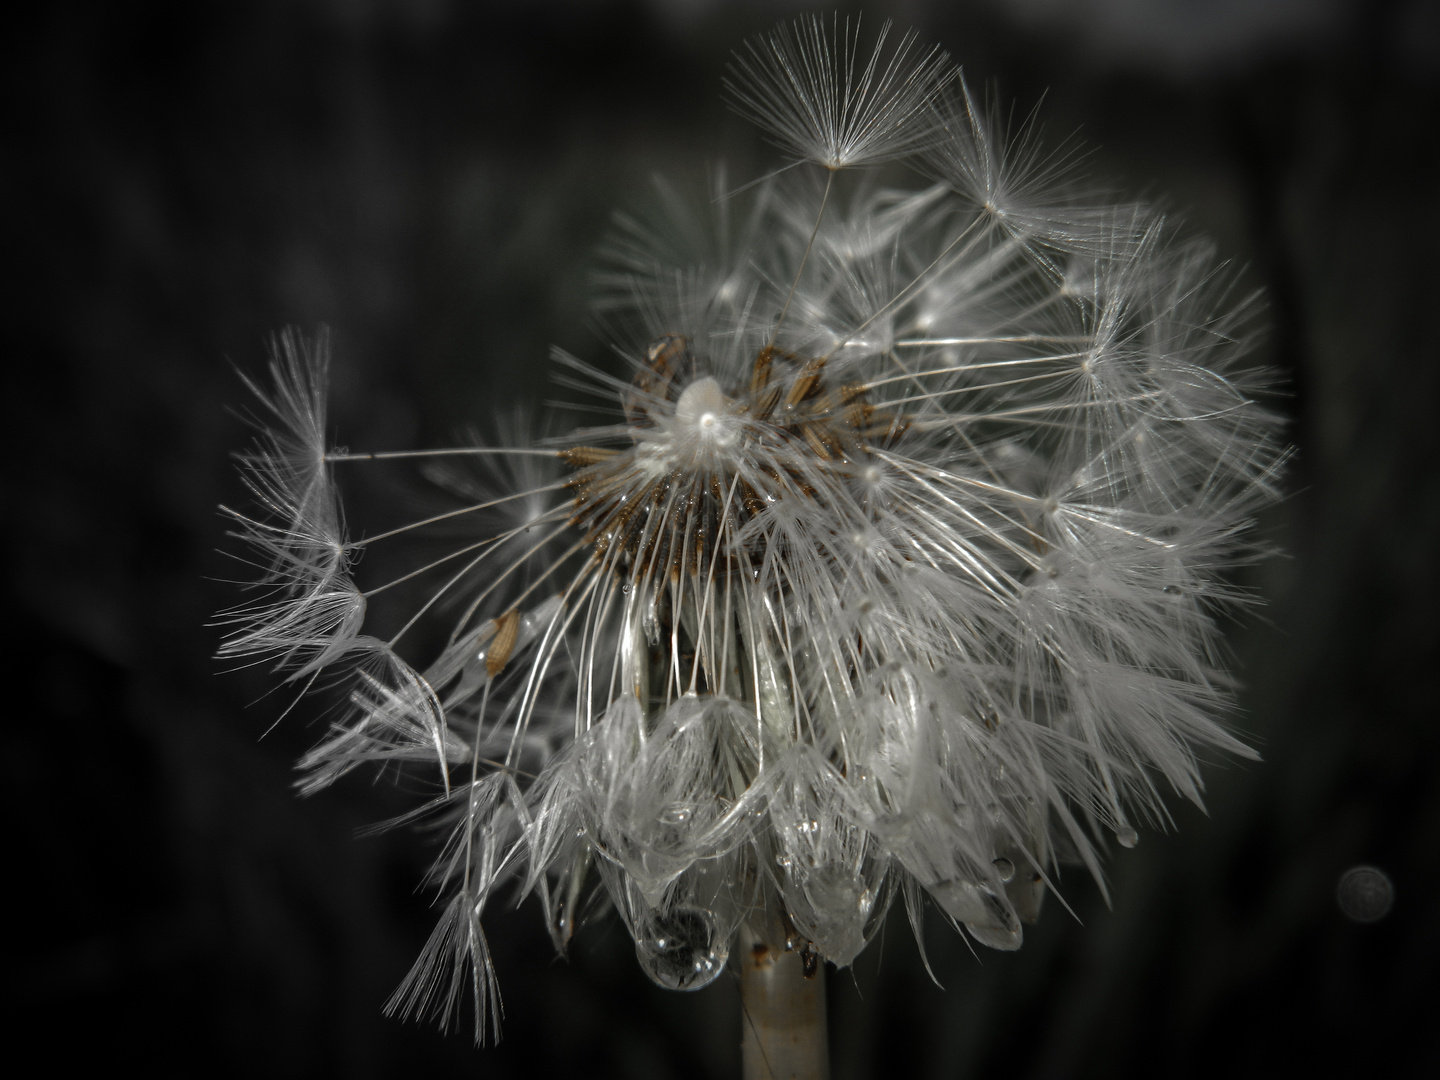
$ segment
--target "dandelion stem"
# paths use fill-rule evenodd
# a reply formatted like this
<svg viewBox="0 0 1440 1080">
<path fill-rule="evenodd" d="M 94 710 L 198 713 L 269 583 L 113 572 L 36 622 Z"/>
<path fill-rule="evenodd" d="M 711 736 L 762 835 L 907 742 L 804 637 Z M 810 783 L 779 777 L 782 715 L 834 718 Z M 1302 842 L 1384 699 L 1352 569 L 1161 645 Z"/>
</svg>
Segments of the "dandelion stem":
<svg viewBox="0 0 1440 1080">
<path fill-rule="evenodd" d="M 742 928 L 738 942 L 741 947 L 742 1057 L 744 1080 L 828 1080 L 829 1070 L 824 963 L 806 975 L 806 962 L 799 951 L 787 951 L 757 934 L 747 925 Z"/>
</svg>

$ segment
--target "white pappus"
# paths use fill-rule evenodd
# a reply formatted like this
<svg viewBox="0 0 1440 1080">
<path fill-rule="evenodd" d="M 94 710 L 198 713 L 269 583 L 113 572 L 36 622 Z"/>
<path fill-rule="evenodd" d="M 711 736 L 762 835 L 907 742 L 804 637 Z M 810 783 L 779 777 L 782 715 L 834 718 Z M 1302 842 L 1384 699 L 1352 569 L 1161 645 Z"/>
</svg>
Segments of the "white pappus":
<svg viewBox="0 0 1440 1080">
<path fill-rule="evenodd" d="M 440 925 L 390 1008 L 450 1015 L 468 990 L 479 1038 L 500 1018 L 481 914 L 502 883 L 538 894 L 559 949 L 589 905 L 609 903 L 620 913 L 649 976 L 668 988 L 699 988 L 720 974 L 740 925 L 760 910 L 780 916 L 792 947 L 845 967 L 858 956 L 897 896 L 918 924 L 925 897 L 980 944 L 1017 949 L 1064 850 L 1100 876 L 1097 848 L 1108 835 L 1129 847 L 1141 825 L 1164 826 L 1166 790 L 1200 800 L 1199 751 L 1254 756 L 1222 723 L 1233 697 L 1220 661 L 1216 614 L 1243 598 L 1223 574 L 1254 549 L 1246 534 L 1254 509 L 1275 498 L 1285 454 L 1247 351 L 1248 300 L 1235 301 L 1208 253 L 1143 204 L 1097 205 L 1067 189 L 1063 158 L 1044 156 L 1031 131 L 1007 141 L 942 53 L 886 36 L 864 51 L 849 24 L 803 18 L 747 45 L 725 82 L 731 101 L 787 154 L 784 170 L 733 195 L 720 188 L 692 205 L 661 187 L 651 217 L 620 219 L 597 300 L 630 366 L 619 378 L 557 353 L 562 377 L 611 408 L 614 422 L 540 439 L 513 425 L 504 445 L 364 455 L 331 450 L 324 416 L 328 340 L 283 334 L 275 347 L 267 429 L 241 463 L 258 507 L 232 516 L 266 570 L 256 600 L 226 613 L 225 657 L 270 659 L 297 684 L 347 682 L 347 704 L 303 764 L 310 791 L 365 763 L 409 765 L 438 792 L 416 815 L 442 819 L 450 829 L 433 876 L 446 902 Z M 362 540 L 346 533 L 334 472 L 382 457 L 423 457 L 457 500 L 447 512 Z M 367 599 L 396 583 L 426 586 L 400 633 L 386 641 L 366 633 Z M 362 591 L 353 564 L 369 544 L 408 546 L 414 560 L 398 581 Z M 405 636 L 428 619 L 445 622 L 444 645 L 417 664 Z M 907 191 L 874 183 L 876 162 L 907 162 L 923 180 Z"/>
</svg>

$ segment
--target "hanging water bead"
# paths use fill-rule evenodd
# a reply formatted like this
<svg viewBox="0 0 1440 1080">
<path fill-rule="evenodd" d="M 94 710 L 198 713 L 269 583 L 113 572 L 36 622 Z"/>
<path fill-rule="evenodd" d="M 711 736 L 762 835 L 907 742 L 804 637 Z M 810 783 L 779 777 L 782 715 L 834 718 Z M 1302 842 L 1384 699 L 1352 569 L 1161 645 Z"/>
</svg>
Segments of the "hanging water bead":
<svg viewBox="0 0 1440 1080">
<path fill-rule="evenodd" d="M 980 943 L 1002 951 L 1013 951 L 1023 944 L 1023 932 L 1018 916 L 1008 898 L 1002 893 L 998 893 L 987 884 L 961 880 L 952 880 L 927 886 L 929 893 L 947 914 L 965 926 L 967 931 Z"/>
<path fill-rule="evenodd" d="M 874 891 L 866 887 L 864 878 L 839 868 L 818 868 L 805 873 L 803 884 L 787 886 L 785 893 L 792 921 L 822 954 L 838 966 L 849 966 L 864 948 L 876 898 Z"/>
<path fill-rule="evenodd" d="M 677 826 L 682 826 L 691 819 L 693 809 L 688 805 L 680 803 L 672 803 L 662 811 L 660 817 L 664 823 Z"/>
<path fill-rule="evenodd" d="M 658 986 L 673 990 L 699 990 L 713 982 L 723 970 L 729 955 L 729 939 L 715 913 L 700 907 L 687 906 L 675 908 L 664 914 L 650 912 L 639 920 L 635 928 L 636 956 L 643 970 Z"/>
</svg>

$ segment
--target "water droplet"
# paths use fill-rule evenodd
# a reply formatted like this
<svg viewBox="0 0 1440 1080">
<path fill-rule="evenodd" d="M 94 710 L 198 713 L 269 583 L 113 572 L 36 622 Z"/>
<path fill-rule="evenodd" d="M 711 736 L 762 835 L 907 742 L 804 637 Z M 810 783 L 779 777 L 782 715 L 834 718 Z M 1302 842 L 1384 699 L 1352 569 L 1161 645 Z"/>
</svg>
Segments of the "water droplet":
<svg viewBox="0 0 1440 1080">
<path fill-rule="evenodd" d="M 658 986 L 674 990 L 698 990 L 712 982 L 723 970 L 728 957 L 729 942 L 721 933 L 716 915 L 707 909 L 696 907 L 678 907 L 663 915 L 648 912 L 636 925 L 636 954 L 641 967 Z"/>
<path fill-rule="evenodd" d="M 692 815 L 692 808 L 686 804 L 678 803 L 671 803 L 661 812 L 660 817 L 665 824 L 682 825 L 688 822 Z"/>
<path fill-rule="evenodd" d="M 996 868 L 997 874 L 1001 882 L 1006 883 L 1010 882 L 1015 876 L 1015 866 L 1011 860 L 1002 857 L 994 859 L 993 864 Z"/>
<path fill-rule="evenodd" d="M 1351 920 L 1362 923 L 1372 923 L 1384 918 L 1390 912 L 1394 899 L 1394 888 L 1392 882 L 1384 872 L 1373 866 L 1363 865 L 1351 868 L 1342 875 L 1337 886 L 1336 900 L 1343 913 Z"/>
<path fill-rule="evenodd" d="M 1135 829 L 1127 825 L 1123 825 L 1116 830 L 1116 837 L 1117 841 L 1122 847 L 1129 848 L 1134 848 L 1138 842 L 1138 834 Z"/>
<path fill-rule="evenodd" d="M 1162 592 L 1168 595 L 1177 596 L 1183 594 L 1183 589 L 1179 586 L 1171 584 L 1163 587 Z"/>
<path fill-rule="evenodd" d="M 966 923 L 966 929 L 976 941 L 988 947 L 1002 951 L 1016 951 L 1023 945 L 1023 929 L 1017 922 L 1012 928 L 1002 928 Z"/>
<path fill-rule="evenodd" d="M 795 826 L 796 830 L 802 834 L 814 834 L 818 832 L 819 828 L 819 822 L 813 819 L 798 821 Z"/>
<path fill-rule="evenodd" d="M 628 595 L 632 592 L 633 588 L 632 583 L 627 582 L 622 585 L 621 590 L 623 594 Z"/>
<path fill-rule="evenodd" d="M 792 858 L 787 854 L 781 853 L 774 858 L 777 865 L 785 869 L 789 869 L 793 862 Z"/>
<path fill-rule="evenodd" d="M 806 867 L 802 882 L 787 878 L 784 891 L 798 932 L 815 944 L 820 954 L 840 967 L 848 966 L 863 949 L 866 943 L 865 928 L 875 902 L 874 892 L 864 887 L 851 868 L 832 866 Z"/>
<path fill-rule="evenodd" d="M 939 906 L 959 922 L 977 926 L 1008 930 L 1018 925 L 1008 900 L 996 894 L 990 887 L 961 879 L 956 879 L 927 886 L 929 893 Z"/>
</svg>

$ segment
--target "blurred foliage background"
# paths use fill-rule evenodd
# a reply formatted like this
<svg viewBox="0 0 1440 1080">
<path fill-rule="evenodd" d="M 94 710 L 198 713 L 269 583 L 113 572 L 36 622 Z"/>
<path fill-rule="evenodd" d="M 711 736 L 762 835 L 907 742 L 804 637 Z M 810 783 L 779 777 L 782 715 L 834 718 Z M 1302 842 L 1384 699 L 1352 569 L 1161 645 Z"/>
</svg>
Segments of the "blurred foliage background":
<svg viewBox="0 0 1440 1080">
<path fill-rule="evenodd" d="M 564 395 L 545 381 L 550 344 L 608 363 L 585 311 L 588 262 L 615 209 L 644 202 L 656 171 L 684 180 L 723 157 L 737 182 L 773 167 L 773 155 L 719 100 L 729 50 L 803 3 L 393 0 L 84 4 L 60 1 L 7 17 L 0 163 L 4 249 L 4 589 L 11 694 L 0 765 L 12 854 L 5 1016 L 58 1067 L 133 1064 L 153 1075 L 390 1076 L 451 1067 L 468 1075 L 738 1076 L 739 999 L 731 979 L 689 996 L 651 988 L 614 920 L 586 927 L 567 962 L 556 959 L 533 906 L 488 918 L 508 1018 L 498 1048 L 383 1019 L 379 1008 L 430 932 L 427 897 L 413 888 L 429 852 L 406 832 L 356 840 L 354 833 L 418 797 L 358 778 L 304 803 L 293 794 L 293 761 L 319 734 L 299 711 L 262 739 L 284 703 L 261 671 L 219 672 L 211 614 L 236 599 L 217 505 L 244 499 L 229 455 L 248 440 L 239 372 L 261 371 L 269 334 L 286 325 L 335 328 L 334 423 L 341 444 L 372 449 L 435 445 L 515 404 Z M 1089 172 L 1125 192 L 1162 198 L 1268 294 L 1268 358 L 1286 377 L 1297 457 L 1290 498 L 1261 524 L 1288 555 L 1242 574 L 1269 605 L 1234 631 L 1248 731 L 1266 761 L 1209 769 L 1208 815 L 1177 806 L 1179 832 L 1112 855 L 1113 908 L 1079 873 L 1065 879 L 1074 918 L 1054 898 L 1020 954 L 972 953 L 937 923 L 926 940 L 943 991 L 928 981 L 901 915 L 852 972 L 829 975 L 836 1080 L 874 1076 L 1201 1076 L 1440 1065 L 1433 1025 L 1440 947 L 1440 728 L 1435 721 L 1440 458 L 1437 454 L 1440 16 L 1434 3 L 1387 0 L 897 0 L 864 7 L 938 43 L 1022 115 L 1039 101 L 1051 144 L 1076 131 L 1092 149 Z M 1334 901 L 1339 875 L 1359 863 L 1379 865 L 1396 885 L 1390 916 L 1368 926 L 1347 920 Z"/>
</svg>

